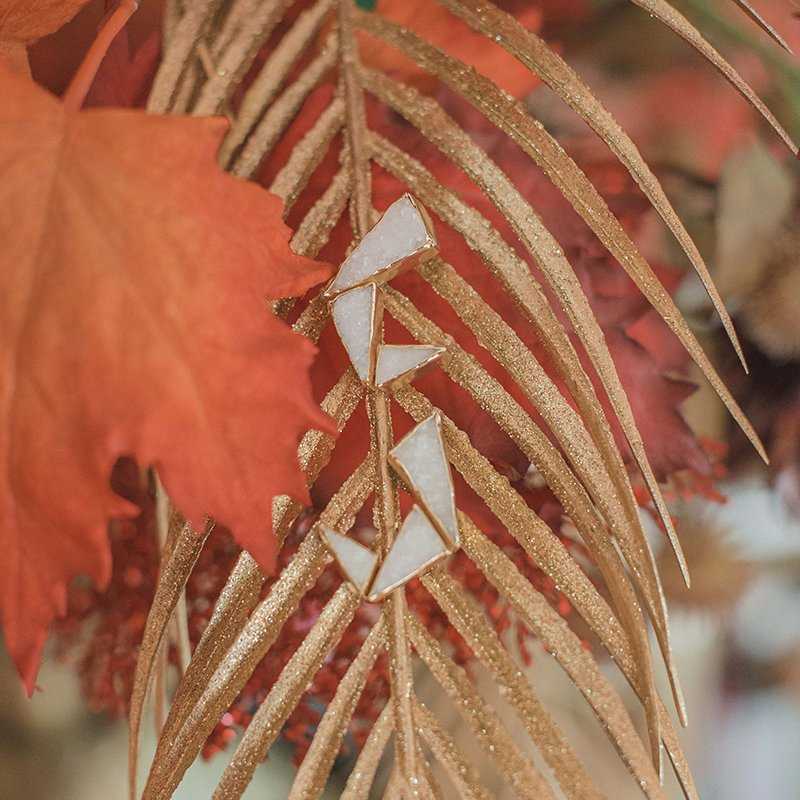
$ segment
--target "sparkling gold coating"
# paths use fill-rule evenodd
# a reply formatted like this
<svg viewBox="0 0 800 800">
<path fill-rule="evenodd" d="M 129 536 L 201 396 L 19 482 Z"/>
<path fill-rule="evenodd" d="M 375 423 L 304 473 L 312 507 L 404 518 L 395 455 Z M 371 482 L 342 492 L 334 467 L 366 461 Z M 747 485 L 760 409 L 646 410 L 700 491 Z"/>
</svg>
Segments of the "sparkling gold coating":
<svg viewBox="0 0 800 800">
<path fill-rule="evenodd" d="M 199 0 L 199 2 L 193 2 L 177 22 L 171 33 L 168 47 L 162 55 L 150 92 L 147 104 L 147 110 L 152 113 L 165 113 L 169 108 L 178 83 L 189 61 L 193 58 L 195 46 L 205 26 L 218 5 L 218 0 Z"/>
<path fill-rule="evenodd" d="M 700 253 L 667 198 L 658 180 L 649 168 L 634 144 L 600 102 L 567 63 L 539 37 L 519 24 L 515 19 L 495 6 L 480 0 L 468 0 L 464 2 L 440 1 L 451 11 L 477 30 L 489 26 L 501 32 L 500 44 L 532 70 L 599 135 L 630 173 L 680 244 L 706 288 L 742 363 L 744 359 L 733 325 Z M 601 201 L 601 207 L 612 232 L 609 240 L 612 245 L 622 245 L 634 259 L 643 260 L 623 230 Z M 589 183 L 592 194 L 586 194 L 596 203 L 593 186 L 581 174 L 581 184 Z M 683 323 L 683 317 L 670 307 L 670 318 Z M 668 305 L 672 302 L 668 293 L 664 292 Z M 625 260 L 617 256 L 621 264 L 625 265 Z"/>
<path fill-rule="evenodd" d="M 162 569 L 148 616 L 137 660 L 130 703 L 129 722 L 128 765 L 129 796 L 134 800 L 137 794 L 136 785 L 138 761 L 139 734 L 146 696 L 158 652 L 172 615 L 203 546 L 214 524 L 209 522 L 201 533 L 196 532 L 186 523 L 177 534 L 167 562 Z"/>
<path fill-rule="evenodd" d="M 294 64 L 302 55 L 316 35 L 333 5 L 334 0 L 318 0 L 315 4 L 301 13 L 262 66 L 257 77 L 250 85 L 245 93 L 235 119 L 220 150 L 219 159 L 220 163 L 227 164 L 232 154 L 240 147 L 263 114 L 265 108 L 269 107 L 275 98 Z"/>
<path fill-rule="evenodd" d="M 376 658 L 386 645 L 385 621 L 381 616 L 369 633 L 358 653 L 339 684 L 333 699 L 326 709 L 315 733 L 308 751 L 299 769 L 287 800 L 315 800 L 322 795 L 333 763 L 354 710 Z"/>
<path fill-rule="evenodd" d="M 734 0 L 741 10 L 748 16 L 771 38 L 790 55 L 795 55 L 787 42 L 771 24 L 746 0 Z"/>
<path fill-rule="evenodd" d="M 633 646 L 641 679 L 647 688 L 644 698 L 654 754 L 657 750 L 659 737 L 655 690 L 647 636 L 638 601 L 617 552 L 585 491 L 548 438 L 508 393 L 501 384 L 488 374 L 474 357 L 462 350 L 436 326 L 420 314 L 406 298 L 395 291 L 386 295 L 386 305 L 392 315 L 416 337 L 426 341 L 449 342 L 442 369 L 456 382 L 467 389 L 481 407 L 487 409 L 537 468 L 576 524 L 599 567 Z M 598 506 L 611 522 L 612 532 L 626 522 L 619 505 L 607 502 L 614 494 L 597 457 L 593 457 L 593 446 L 577 416 L 543 371 L 533 373 L 533 378 L 521 379 L 520 370 L 535 367 L 535 358 L 520 342 L 514 347 L 514 334 L 511 330 L 506 338 L 512 357 L 499 359 L 523 388 L 529 383 L 538 388 L 532 398 L 566 452 L 578 447 L 573 462 L 577 471 L 597 499 Z M 490 351 L 497 356 L 504 323 L 492 318 L 493 312 L 459 277 L 442 263 L 437 276 L 447 275 L 447 285 L 458 290 L 452 298 L 459 314 L 483 342 L 478 326 L 485 322 L 490 328 Z M 639 580 L 638 585 L 648 598 L 652 589 Z M 438 280 L 434 285 L 443 288 Z"/>
<path fill-rule="evenodd" d="M 462 94 L 541 165 L 667 321 L 746 431 L 748 425 L 648 266 L 586 178 L 534 119 L 491 83 L 375 14 L 355 12 L 350 0 L 318 0 L 293 21 L 248 90 L 222 154 L 240 175 L 251 175 L 279 139 L 316 85 L 337 66 L 339 90 L 276 175 L 272 188 L 284 201 L 287 216 L 340 129 L 345 127 L 340 170 L 303 219 L 291 243 L 296 252 L 314 256 L 324 244 L 348 202 L 356 241 L 374 220 L 370 180 L 371 160 L 395 174 L 476 251 L 521 307 L 574 396 L 578 409 L 575 413 L 514 332 L 444 261 L 414 264 L 541 413 L 566 458 L 511 397 L 475 360 L 404 298 L 387 287 L 389 309 L 420 343 L 444 346 L 442 366 L 498 423 L 537 467 L 577 527 L 609 590 L 610 604 L 595 590 L 549 529 L 447 419 L 448 446 L 453 463 L 538 564 L 551 575 L 600 638 L 645 705 L 651 744 L 662 737 L 688 798 L 698 797 L 670 719 L 655 691 L 643 610 L 650 614 L 669 668 L 673 672 L 660 589 L 637 519 L 631 486 L 602 410 L 564 330 L 524 263 L 481 216 L 448 193 L 418 162 L 365 128 L 364 89 L 401 113 L 487 194 L 543 269 L 600 367 L 607 385 L 618 390 L 589 309 L 557 245 L 505 177 L 434 102 L 359 64 L 354 22 L 398 44 L 430 73 Z M 523 756 L 512 756 L 489 710 L 438 644 L 424 638 L 399 589 L 384 604 L 380 621 L 355 660 L 323 721 L 291 797 L 319 797 L 365 675 L 385 636 L 390 657 L 391 698 L 369 738 L 342 797 L 366 798 L 386 743 L 396 728 L 395 776 L 386 796 L 408 799 L 444 797 L 420 744 L 424 738 L 464 797 L 484 797 L 475 773 L 413 696 L 410 632 L 448 694 L 469 698 L 462 710 L 483 747 L 504 750 L 493 757 L 521 795 L 553 796 Z M 264 578 L 246 553 L 234 569 L 180 686 L 160 739 L 145 797 L 167 800 L 218 718 L 330 558 L 314 527 L 268 597 L 253 610 Z M 163 57 L 149 103 L 150 110 L 220 111 L 241 74 L 290 4 L 287 0 L 203 0 L 192 4 L 170 3 Z M 590 656 L 575 646 L 576 638 L 502 553 L 466 520 L 468 554 L 557 657 L 604 724 L 629 767 L 651 797 L 659 797 L 652 767 Z M 481 0 L 439 0 L 450 10 L 532 68 L 590 123 L 629 170 L 696 265 L 705 267 L 657 182 L 630 141 L 567 65 L 508 15 Z M 567 797 L 591 798 L 598 795 L 525 682 L 473 601 L 438 567 L 422 578 L 495 674 L 552 764 Z M 259 721 L 215 797 L 239 797 L 249 775 L 341 630 L 358 598 L 345 583 L 258 713 Z M 324 510 L 321 523 L 348 528 L 358 507 L 372 490 L 382 553 L 391 547 L 398 520 L 396 485 L 385 460 L 392 443 L 389 393 L 370 388 L 367 399 L 371 430 L 371 454 Z M 753 101 L 719 55 L 663 0 L 634 0 L 681 33 Z M 341 430 L 364 393 L 354 373 L 348 369 L 322 402 Z M 300 460 L 310 485 L 330 458 L 335 443 L 330 436 L 311 430 L 300 444 Z M 303 310 L 293 328 L 316 341 L 329 319 L 327 303 L 317 298 Z M 392 387 L 402 406 L 419 420 L 433 409 L 425 398 L 408 386 Z M 285 536 L 301 508 L 284 497 L 275 499 L 273 518 L 279 540 Z M 337 23 L 319 55 L 302 56 L 335 6 Z M 626 426 L 625 394 L 611 397 Z M 303 56 L 305 66 L 289 84 L 290 69 Z M 287 299 L 275 306 L 286 314 L 294 301 Z"/>
<path fill-rule="evenodd" d="M 337 591 L 322 611 L 317 621 L 284 668 L 265 699 L 250 722 L 218 784 L 212 800 L 238 800 L 247 787 L 256 768 L 280 733 L 287 718 L 298 702 L 331 649 L 336 645 L 353 617 L 360 601 L 358 595 L 349 584 L 345 582 Z"/>
<path fill-rule="evenodd" d="M 697 342 L 669 296 L 584 174 L 540 124 L 528 114 L 523 105 L 501 92 L 489 81 L 476 73 L 457 69 L 453 60 L 418 39 L 409 31 L 399 29 L 388 21 L 359 15 L 359 23 L 399 45 L 409 54 L 481 109 L 497 126 L 506 131 L 545 172 L 610 250 L 686 347 L 738 424 L 762 457 L 767 457 L 758 436 Z M 629 148 L 621 143 L 613 150 L 631 169 L 642 188 L 675 234 L 710 293 L 732 340 L 741 356 L 734 330 L 701 257 L 675 216 L 661 200 L 656 187 L 636 163 Z M 503 29 L 503 41 L 509 41 L 517 31 L 506 25 Z M 599 104 L 588 108 L 596 121 L 601 120 Z M 576 89 L 572 96 L 578 104 L 582 94 Z M 469 22 L 474 18 L 465 10 L 464 19 Z"/>
<path fill-rule="evenodd" d="M 510 181 L 451 119 L 442 112 L 435 115 L 425 134 L 441 136 L 450 133 L 448 154 L 475 179 L 506 217 L 543 272 L 586 350 L 610 400 L 664 523 L 684 571 L 688 575 L 672 522 L 646 455 L 632 412 L 598 323 L 592 313 L 580 283 L 557 243 L 530 206 Z M 637 528 L 638 512 L 624 467 L 620 462 L 616 446 L 609 434 L 609 429 L 604 426 L 601 444 L 617 463 L 613 475 L 619 482 L 626 510 L 633 527 Z M 649 551 L 646 538 L 642 535 L 637 543 L 645 557 L 651 580 L 656 580 L 653 555 Z M 666 609 L 662 603 L 659 613 L 665 617 Z"/>
<path fill-rule="evenodd" d="M 173 698 L 165 724 L 162 729 L 153 761 L 159 764 L 164 753 L 182 727 L 220 662 L 243 628 L 248 617 L 258 601 L 264 578 L 255 560 L 244 550 L 231 572 L 217 600 L 210 619 L 194 652 L 193 656 Z"/>
<path fill-rule="evenodd" d="M 637 674 L 636 662 L 627 637 L 612 610 L 563 549 L 563 545 L 539 519 L 510 486 L 506 478 L 498 474 L 487 460 L 472 447 L 467 436 L 443 416 L 443 430 L 451 462 L 522 546 L 537 565 L 550 575 L 595 632 L 615 662 L 642 697 L 645 693 Z M 661 704 L 659 713 L 662 732 L 673 762 L 682 765 L 681 782 L 690 797 L 696 797 L 690 775 L 678 740 L 665 709 Z M 413 418 L 421 419 L 431 413 L 432 407 L 427 399 L 410 387 L 405 387 L 394 396 Z M 541 538 L 533 537 L 534 530 Z"/>
<path fill-rule="evenodd" d="M 181 730 L 165 751 L 161 760 L 153 765 L 143 798 L 169 798 L 221 715 L 234 699 L 257 664 L 275 640 L 287 618 L 296 608 L 301 598 L 315 582 L 331 556 L 318 537 L 315 526 L 309 533 L 290 563 L 283 571 L 268 595 L 255 609 L 232 646 L 221 661 L 187 718 Z M 369 478 L 372 466 L 368 458 L 345 483 L 328 504 L 318 523 L 349 529 L 371 489 Z"/>
<path fill-rule="evenodd" d="M 337 96 L 293 149 L 289 159 L 276 176 L 269 190 L 282 199 L 284 203 L 284 215 L 291 207 L 328 150 L 331 142 L 344 123 L 344 102 Z"/>
<path fill-rule="evenodd" d="M 565 796 L 575 800 L 601 800 L 602 794 L 597 790 L 569 744 L 535 694 L 532 687 L 511 657 L 486 619 L 483 610 L 469 594 L 440 567 L 434 567 L 420 579 L 439 604 L 451 623 L 459 632 L 477 657 L 491 673 L 502 694 L 510 703 L 543 757 L 552 770 Z"/>
<path fill-rule="evenodd" d="M 348 778 L 345 788 L 340 796 L 340 800 L 368 800 L 378 766 L 393 729 L 393 711 L 391 703 L 387 703 L 371 731 L 364 745 Z"/>
<path fill-rule="evenodd" d="M 548 784 L 532 763 L 521 751 L 494 710 L 481 696 L 464 668 L 455 663 L 412 612 L 407 618 L 409 633 L 415 649 L 445 692 L 451 699 L 489 759 L 493 762 L 520 800 L 552 800 L 553 796 Z"/>
<path fill-rule="evenodd" d="M 239 35 L 229 46 L 214 54 L 215 70 L 203 85 L 197 100 L 192 109 L 193 115 L 206 116 L 218 113 L 231 92 L 252 63 L 258 51 L 260 41 L 267 39 L 283 17 L 292 4 L 292 0 L 263 0 L 254 7 L 249 15 L 241 20 Z"/>
<path fill-rule="evenodd" d="M 335 37 L 331 37 L 327 45 L 321 52 L 303 71 L 298 79 L 285 89 L 273 103 L 251 134 L 238 156 L 234 159 L 232 170 L 234 174 L 244 177 L 251 177 L 265 156 L 270 151 L 292 120 L 305 100 L 323 77 L 335 65 L 337 52 Z"/>
<path fill-rule="evenodd" d="M 348 369 L 328 393 L 321 404 L 321 409 L 334 420 L 338 432 L 342 431 L 363 395 L 363 386 L 352 369 Z M 304 436 L 298 448 L 298 460 L 309 484 L 312 485 L 332 455 L 335 444 L 334 436 L 310 429 Z M 273 502 L 273 532 L 281 544 L 302 509 L 302 504 L 284 495 L 275 498 Z"/>
<path fill-rule="evenodd" d="M 340 70 L 347 110 L 346 138 L 347 148 L 353 171 L 353 193 L 350 208 L 354 232 L 359 239 L 371 228 L 371 174 L 366 139 L 366 125 L 363 91 L 358 78 L 359 58 L 353 28 L 353 6 L 349 0 L 340 0 L 338 17 Z M 389 645 L 389 671 L 394 720 L 396 757 L 408 792 L 420 781 L 411 700 L 413 685 L 408 639 L 405 630 L 405 597 L 402 591 L 396 591 L 385 603 L 383 613 L 386 617 Z M 367 398 L 367 407 L 370 423 L 371 451 L 374 459 L 376 496 L 374 505 L 376 529 L 381 533 L 383 553 L 389 552 L 395 533 L 398 505 L 397 491 L 390 474 L 387 459 L 392 440 L 391 417 L 388 410 L 388 399 L 383 389 L 370 387 Z"/>
<path fill-rule="evenodd" d="M 669 513 L 649 464 L 633 415 L 600 330 L 578 281 L 557 245 L 521 196 L 496 168 L 487 172 L 487 166 L 494 167 L 464 132 L 432 102 L 415 97 L 416 102 L 405 103 L 405 114 L 427 123 L 425 133 L 441 147 L 483 186 L 498 208 L 511 223 L 520 239 L 539 264 L 587 351 L 607 393 L 656 506 L 688 584 L 688 572 Z M 549 176 L 611 251 L 622 255 L 621 262 L 632 276 L 641 277 L 638 270 L 629 265 L 634 247 L 616 246 L 628 240 L 589 181 L 542 126 L 530 117 L 522 105 L 511 100 L 489 81 L 476 74 L 461 73 L 453 60 L 408 32 L 383 20 L 372 20 L 367 24 L 404 45 L 405 51 L 466 97 L 517 141 L 520 145 Z M 731 410 L 758 448 L 758 438 L 730 396 Z M 637 281 L 641 287 L 660 285 L 645 264 L 652 280 Z M 493 181 L 504 184 L 501 189 L 491 189 Z M 635 265 L 640 268 L 645 262 L 639 258 Z M 450 142 L 444 135 L 445 129 L 450 131 Z M 382 83 L 391 87 L 391 82 L 384 79 Z M 477 163 L 483 170 L 474 169 Z"/>
<path fill-rule="evenodd" d="M 422 737 L 445 768 L 447 773 L 458 792 L 458 797 L 464 800 L 491 800 L 491 796 L 481 784 L 477 771 L 460 750 L 453 740 L 423 703 L 415 699 L 414 706 L 414 715 Z"/>
<path fill-rule="evenodd" d="M 723 75 L 764 118 L 783 141 L 795 157 L 799 154 L 797 146 L 789 135 L 755 92 L 743 79 L 737 71 L 702 35 L 693 24 L 675 8 L 664 0 L 631 0 L 650 15 L 669 27 L 703 56 Z"/>
<path fill-rule="evenodd" d="M 244 31 L 244 39 L 243 46 L 247 46 L 246 42 L 250 40 L 251 36 L 246 30 L 249 20 L 255 12 L 260 0 L 231 0 L 221 22 L 220 29 L 211 46 L 212 55 L 217 58 L 229 47 L 234 39 Z M 182 5 L 186 0 L 181 0 Z"/>
<path fill-rule="evenodd" d="M 499 474 L 487 459 L 474 448 L 465 433 L 461 431 L 443 413 L 442 418 L 445 445 L 452 464 L 523 547 L 536 564 L 554 580 L 580 614 L 595 631 L 607 647 L 612 641 L 616 647 L 621 647 L 626 638 L 612 611 L 557 537 L 510 485 L 507 478 Z M 432 411 L 429 401 L 411 387 L 404 387 L 394 395 L 402 407 L 415 419 L 422 419 Z"/>
<path fill-rule="evenodd" d="M 564 619 L 554 610 L 546 598 L 537 592 L 506 555 L 483 534 L 467 516 L 461 515 L 463 549 L 490 581 L 507 598 L 544 647 L 558 662 L 581 692 L 595 713 L 621 757 L 633 774 L 646 796 L 650 798 L 663 798 L 659 778 L 650 762 L 621 699 L 600 670 L 596 662 L 584 648 L 580 640 L 571 630 Z"/>
<path fill-rule="evenodd" d="M 304 255 L 317 254 L 328 240 L 331 231 L 338 221 L 346 205 L 352 178 L 349 165 L 343 165 L 323 194 L 306 215 L 292 238 L 292 248 L 296 253 Z M 303 188 L 293 185 L 289 191 L 289 196 L 299 192 Z"/>
<path fill-rule="evenodd" d="M 555 317 L 545 297 L 525 264 L 478 212 L 462 203 L 455 195 L 440 184 L 415 160 L 384 139 L 374 136 L 371 140 L 376 159 L 391 172 L 397 175 L 410 185 L 429 207 L 463 235 L 468 244 L 481 256 L 519 304 L 527 319 L 540 333 L 542 343 L 560 370 L 584 418 L 614 482 L 631 530 L 636 537 L 632 549 L 637 554 L 631 561 L 632 568 L 646 569 L 648 582 L 653 586 L 650 598 L 656 633 L 669 673 L 677 706 L 683 710 L 683 700 L 669 644 L 666 608 L 648 541 L 641 530 L 641 521 L 627 472 L 593 388 L 564 329 Z M 627 546 L 626 539 L 620 539 L 620 545 Z"/>
</svg>

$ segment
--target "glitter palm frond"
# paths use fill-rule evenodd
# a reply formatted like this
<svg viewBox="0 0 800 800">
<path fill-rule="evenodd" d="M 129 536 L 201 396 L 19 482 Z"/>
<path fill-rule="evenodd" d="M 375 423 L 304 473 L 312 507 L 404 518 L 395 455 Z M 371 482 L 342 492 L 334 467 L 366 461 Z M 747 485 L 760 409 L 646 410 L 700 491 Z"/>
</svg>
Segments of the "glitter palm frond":
<svg viewBox="0 0 800 800">
<path fill-rule="evenodd" d="M 649 746 L 644 746 L 622 701 L 576 634 L 501 548 L 463 511 L 459 512 L 462 550 L 555 658 L 583 695 L 646 797 L 661 798 L 662 745 L 688 798 L 698 796 L 669 712 L 656 691 L 647 629 L 651 623 L 668 672 L 678 714 L 686 716 L 670 645 L 664 596 L 628 474 L 607 416 L 560 315 L 564 314 L 595 371 L 667 532 L 686 581 L 688 569 L 614 362 L 579 280 L 556 239 L 509 177 L 437 101 L 360 61 L 358 30 L 403 53 L 415 66 L 465 100 L 542 169 L 671 328 L 761 455 L 764 448 L 661 283 L 588 177 L 526 108 L 490 80 L 408 30 L 347 0 L 318 0 L 292 19 L 256 71 L 253 64 L 293 4 L 287 0 L 175 0 L 168 5 L 164 54 L 150 97 L 149 110 L 233 116 L 220 159 L 235 174 L 249 178 L 282 140 L 307 98 L 322 83 L 334 81 L 333 98 L 292 150 L 269 188 L 283 199 L 288 215 L 337 136 L 343 140 L 338 171 L 310 206 L 292 238 L 295 251 L 315 257 L 348 208 L 355 244 L 376 221 L 371 184 L 372 163 L 394 176 L 438 221 L 458 233 L 520 310 L 574 402 L 573 407 L 512 326 L 441 255 L 418 266 L 418 273 L 503 369 L 542 418 L 544 429 L 470 351 L 394 287 L 383 287 L 384 308 L 417 342 L 444 348 L 439 367 L 489 414 L 536 468 L 573 521 L 606 586 L 601 593 L 554 532 L 440 407 L 443 442 L 452 467 L 513 536 L 534 564 L 557 585 L 633 687 L 646 713 Z M 473 597 L 439 563 L 421 575 L 422 583 L 503 693 L 549 770 L 546 776 L 472 681 L 408 605 L 402 587 L 388 597 L 321 719 L 289 796 L 292 800 L 320 797 L 370 671 L 381 653 L 388 650 L 391 699 L 371 731 L 341 797 L 367 798 L 385 748 L 394 741 L 394 764 L 386 797 L 443 797 L 432 759 L 440 763 L 461 798 L 489 798 L 474 767 L 413 690 L 414 659 L 424 663 L 518 798 L 554 798 L 553 780 L 568 799 L 602 797 L 591 776 Z M 325 525 L 345 532 L 373 494 L 377 535 L 391 538 L 397 522 L 397 485 L 386 461 L 392 442 L 391 402 L 419 423 L 436 410 L 428 397 L 407 383 L 388 390 L 364 385 L 349 367 L 321 403 L 341 432 L 362 399 L 366 399 L 371 432 L 369 453 L 331 499 L 262 600 L 264 577 L 248 553 L 241 554 L 176 690 L 142 796 L 152 800 L 169 799 L 214 727 L 332 558 L 320 534 Z M 444 8 L 530 69 L 591 126 L 629 172 L 683 249 L 705 287 L 740 358 L 737 336 L 702 258 L 639 151 L 578 75 L 546 43 L 511 16 L 484 0 L 439 0 Z M 344 580 L 253 716 L 213 795 L 220 800 L 240 797 L 287 719 L 364 600 Z M 146 690 L 168 622 L 204 539 L 177 525 L 169 546 L 139 659 L 131 710 L 130 787 L 135 799 L 139 731 Z M 521 246 L 515 250 L 482 213 L 446 186 L 420 160 L 366 124 L 367 95 L 393 110 L 469 177 L 505 220 Z M 691 44 L 740 91 L 796 154 L 789 136 L 729 63 L 665 0 L 633 0 Z M 332 456 L 336 439 L 311 430 L 300 443 L 299 460 L 311 487 Z M 316 342 L 329 319 L 328 302 L 320 296 L 307 303 L 293 328 Z M 296 501 L 278 497 L 273 512 L 275 535 L 283 543 L 303 508 Z M 253 76 L 231 115 L 228 102 L 246 74 Z M 547 287 L 539 285 L 521 251 L 534 262 Z M 289 315 L 294 301 L 276 303 L 275 313 Z"/>
</svg>

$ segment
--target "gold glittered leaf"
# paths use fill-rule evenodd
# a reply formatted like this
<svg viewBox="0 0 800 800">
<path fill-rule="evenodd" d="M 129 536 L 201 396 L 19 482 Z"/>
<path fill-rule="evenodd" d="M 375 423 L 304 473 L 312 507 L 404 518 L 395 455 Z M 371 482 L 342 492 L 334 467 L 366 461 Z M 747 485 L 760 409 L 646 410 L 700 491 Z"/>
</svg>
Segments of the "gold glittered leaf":
<svg viewBox="0 0 800 800">
<path fill-rule="evenodd" d="M 679 572 L 688 583 L 686 561 L 602 332 L 569 260 L 534 208 L 497 164 L 437 101 L 360 61 L 360 34 L 401 52 L 426 74 L 460 95 L 542 169 L 667 323 L 762 456 L 761 443 L 658 278 L 584 172 L 525 107 L 481 74 L 412 32 L 347 0 L 315 0 L 287 22 L 290 0 L 194 0 L 168 3 L 163 56 L 148 102 L 149 111 L 230 115 L 232 125 L 219 155 L 222 165 L 240 177 L 251 177 L 284 136 L 310 94 L 324 82 L 334 86 L 331 99 L 286 157 L 269 188 L 283 200 L 288 217 L 337 137 L 343 141 L 337 172 L 317 194 L 296 227 L 291 247 L 307 257 L 317 255 L 348 211 L 354 251 L 378 218 L 373 206 L 371 167 L 375 163 L 404 184 L 416 204 L 455 231 L 522 312 L 575 406 L 509 323 L 432 247 L 412 265 L 539 412 L 544 429 L 471 353 L 388 282 L 395 271 L 391 264 L 369 285 L 380 295 L 370 326 L 370 370 L 345 369 L 321 403 L 341 432 L 363 399 L 370 425 L 370 445 L 360 465 L 340 486 L 263 598 L 264 577 L 249 553 L 241 553 L 179 683 L 160 736 L 142 798 L 169 800 L 215 726 L 332 558 L 323 530 L 346 532 L 369 497 L 374 496 L 374 563 L 386 562 L 401 527 L 398 479 L 411 487 L 436 532 L 443 528 L 423 499 L 424 491 L 393 460 L 392 403 L 420 424 L 433 419 L 446 460 L 497 517 L 535 565 L 553 581 L 611 657 L 641 702 L 647 722 L 647 744 L 641 740 L 620 696 L 576 634 L 516 565 L 469 516 L 458 510 L 458 536 L 448 538 L 448 551 L 459 547 L 543 644 L 586 700 L 646 798 L 662 798 L 662 746 L 688 799 L 698 796 L 670 714 L 656 689 L 647 627 L 652 625 L 682 722 L 686 713 L 670 645 L 664 594 L 623 458 L 613 438 L 609 419 L 560 316 L 565 315 L 598 376 L 675 550 Z M 381 653 L 388 652 L 390 699 L 369 733 L 341 796 L 347 800 L 370 797 L 385 750 L 392 746 L 393 758 L 384 798 L 444 798 L 443 774 L 461 798 L 491 798 L 479 771 L 414 691 L 415 663 L 422 662 L 458 711 L 483 754 L 519 798 L 601 798 L 592 777 L 476 601 L 437 559 L 420 570 L 421 582 L 501 691 L 530 740 L 523 743 L 407 603 L 403 583 L 382 600 L 375 621 L 322 717 L 288 798 L 320 798 L 370 671 Z M 383 311 L 437 356 L 436 367 L 471 396 L 526 456 L 570 516 L 603 584 L 600 589 L 549 526 L 447 415 L 407 380 L 375 385 L 375 353 L 381 348 Z M 741 354 L 735 331 L 701 256 L 638 149 L 580 77 L 541 39 L 487 0 L 439 0 L 442 7 L 531 70 L 586 121 L 630 174 L 682 248 L 704 285 L 735 348 Z M 253 716 L 213 795 L 218 800 L 240 798 L 301 697 L 365 599 L 343 573 L 343 580 Z M 186 529 L 172 543 L 147 625 L 132 701 L 130 796 L 137 799 L 138 734 L 147 687 L 165 631 L 203 539 Z M 512 247 L 484 215 L 440 182 L 416 157 L 368 126 L 364 107 L 367 93 L 401 116 L 479 189 L 508 223 L 520 247 Z M 797 148 L 762 101 L 691 23 L 665 0 L 632 0 L 694 47 L 740 91 L 796 154 Z M 311 487 L 336 449 L 335 437 L 310 430 L 299 445 L 299 461 Z M 303 307 L 292 328 L 316 342 L 330 321 L 332 299 L 322 292 Z M 273 523 L 278 542 L 284 542 L 303 508 L 286 496 L 274 500 Z M 780 44 L 786 45 L 746 2 L 737 3 Z M 274 313 L 287 317 L 296 301 L 290 297 L 273 304 Z M 233 114 L 230 102 L 246 74 L 251 76 Z M 539 285 L 521 251 L 535 263 L 547 287 Z"/>
</svg>

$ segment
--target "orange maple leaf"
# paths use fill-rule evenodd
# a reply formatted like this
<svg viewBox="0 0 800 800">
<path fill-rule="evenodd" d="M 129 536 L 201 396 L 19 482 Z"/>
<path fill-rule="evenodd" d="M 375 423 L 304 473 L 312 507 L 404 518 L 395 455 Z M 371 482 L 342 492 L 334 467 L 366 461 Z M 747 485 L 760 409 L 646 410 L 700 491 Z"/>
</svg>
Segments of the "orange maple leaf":
<svg viewBox="0 0 800 800">
<path fill-rule="evenodd" d="M 226 123 L 220 120 L 154 116 L 127 110 L 72 111 L 25 79 L 0 70 L 0 171 L 0 294 L 0 551 L 3 555 L 0 604 L 7 647 L 31 691 L 49 621 L 64 610 L 66 585 L 75 574 L 87 574 L 102 586 L 111 572 L 106 527 L 109 516 L 136 515 L 137 509 L 109 489 L 110 468 L 123 453 L 156 466 L 172 500 L 194 525 L 201 525 L 207 513 L 226 524 L 266 570 L 273 567 L 276 546 L 269 528 L 273 495 L 284 492 L 304 500 L 308 493 L 296 461 L 297 442 L 308 427 L 329 429 L 329 422 L 312 399 L 308 369 L 316 349 L 268 312 L 265 299 L 300 294 L 329 275 L 329 266 L 294 255 L 288 247 L 289 229 L 282 223 L 280 201 L 259 187 L 224 174 L 214 159 Z"/>
</svg>

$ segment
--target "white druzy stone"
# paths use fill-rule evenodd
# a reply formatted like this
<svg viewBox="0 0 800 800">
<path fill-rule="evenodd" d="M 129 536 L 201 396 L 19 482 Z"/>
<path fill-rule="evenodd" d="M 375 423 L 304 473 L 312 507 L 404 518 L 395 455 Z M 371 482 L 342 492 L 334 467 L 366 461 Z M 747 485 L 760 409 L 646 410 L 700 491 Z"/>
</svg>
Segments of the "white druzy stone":
<svg viewBox="0 0 800 800">
<path fill-rule="evenodd" d="M 377 288 L 373 283 L 344 292 L 332 302 L 332 312 L 335 324 L 341 340 L 357 373 L 362 380 L 367 381 L 369 377 L 371 342 L 374 332 L 374 311 L 377 300 Z"/>
<path fill-rule="evenodd" d="M 371 277 L 379 280 L 380 273 L 424 247 L 429 240 L 427 228 L 420 213 L 408 195 L 403 195 L 388 208 L 379 221 L 366 235 L 343 263 L 329 288 L 329 292 L 338 292 L 364 282 Z"/>
<path fill-rule="evenodd" d="M 324 528 L 324 538 L 349 580 L 362 592 L 366 592 L 368 584 L 372 577 L 377 560 L 376 554 L 364 545 L 329 528 Z"/>
<path fill-rule="evenodd" d="M 381 595 L 390 589 L 397 588 L 415 576 L 425 567 L 447 554 L 443 541 L 424 513 L 418 506 L 414 506 L 404 521 L 397 536 L 376 577 L 370 593 L 371 597 Z"/>
<path fill-rule="evenodd" d="M 384 345 L 379 349 L 375 376 L 376 384 L 383 385 L 404 375 L 431 360 L 442 352 L 442 348 L 425 345 Z"/>
<path fill-rule="evenodd" d="M 437 417 L 435 413 L 419 424 L 392 449 L 391 454 L 403 467 L 410 477 L 424 504 L 437 519 L 453 546 L 458 546 L 459 536 L 452 481 L 451 475 L 440 433 Z"/>
</svg>

